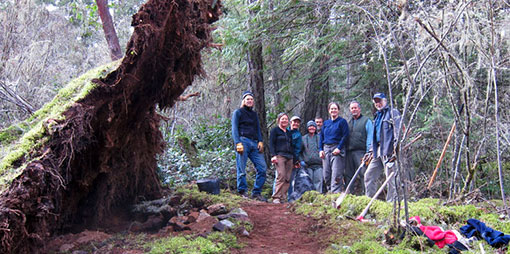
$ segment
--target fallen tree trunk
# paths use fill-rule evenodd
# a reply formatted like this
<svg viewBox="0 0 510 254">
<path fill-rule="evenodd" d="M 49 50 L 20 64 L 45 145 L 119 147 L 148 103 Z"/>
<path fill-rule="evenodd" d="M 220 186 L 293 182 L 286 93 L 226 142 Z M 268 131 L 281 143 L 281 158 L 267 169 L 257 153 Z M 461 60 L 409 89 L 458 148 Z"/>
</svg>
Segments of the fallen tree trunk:
<svg viewBox="0 0 510 254">
<path fill-rule="evenodd" d="M 163 150 L 162 136 L 158 128 L 161 117 L 156 112 L 156 104 L 161 108 L 171 107 L 175 101 L 192 82 L 195 76 L 202 74 L 200 51 L 211 43 L 211 24 L 220 16 L 220 7 L 215 0 L 190 1 L 185 0 L 149 0 L 133 17 L 134 32 L 127 46 L 126 54 L 120 66 L 104 78 L 93 79 L 96 86 L 88 95 L 77 101 L 63 113 L 64 118 L 48 119 L 44 145 L 30 152 L 31 156 L 25 156 L 13 165 L 26 165 L 0 197 L 0 253 L 37 253 L 44 244 L 46 238 L 57 233 L 78 231 L 87 228 L 106 228 L 129 215 L 129 207 L 141 199 L 153 199 L 161 196 L 161 186 L 156 174 L 156 155 Z"/>
</svg>

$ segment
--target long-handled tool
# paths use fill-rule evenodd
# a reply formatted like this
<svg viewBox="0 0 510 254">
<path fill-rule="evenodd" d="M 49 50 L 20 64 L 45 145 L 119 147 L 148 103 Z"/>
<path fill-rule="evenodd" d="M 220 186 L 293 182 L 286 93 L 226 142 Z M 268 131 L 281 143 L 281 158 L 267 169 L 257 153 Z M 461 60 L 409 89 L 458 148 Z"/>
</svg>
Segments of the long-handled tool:
<svg viewBox="0 0 510 254">
<path fill-rule="evenodd" d="M 452 126 L 446 142 L 443 147 L 440 157 L 438 161 L 431 177 L 428 184 L 427 189 L 429 190 L 431 187 L 436 177 L 439 168 L 445 155 L 446 151 L 454 133 L 456 127 L 456 123 L 454 122 Z"/>
<path fill-rule="evenodd" d="M 391 172 L 391 173 L 387 178 L 383 184 L 381 186 L 365 208 L 361 213 L 356 219 L 363 222 L 364 221 L 364 217 L 367 213 L 370 207 L 374 201 L 380 194 L 383 190 L 384 188 L 392 178 L 395 172 Z"/>
<path fill-rule="evenodd" d="M 361 171 L 363 168 L 365 166 L 369 164 L 372 158 L 372 156 L 370 156 L 367 158 L 363 157 L 363 158 L 360 165 L 357 169 L 355 173 L 351 179 L 347 187 L 346 186 L 346 191 L 341 193 L 341 194 L 333 204 L 333 207 L 337 209 L 339 209 L 342 203 L 346 196 L 349 192 L 351 187 L 355 181 L 357 176 Z"/>
<path fill-rule="evenodd" d="M 446 141 L 444 145 L 439 159 L 434 170 L 432 175 L 430 179 L 426 190 L 429 191 L 435 179 L 439 168 L 445 155 L 446 151 L 447 148 L 451 140 L 453 135 L 456 128 L 456 122 L 454 122 L 451 128 L 450 132 Z M 463 111 L 464 105 L 463 103 L 458 111 L 459 116 Z"/>
</svg>

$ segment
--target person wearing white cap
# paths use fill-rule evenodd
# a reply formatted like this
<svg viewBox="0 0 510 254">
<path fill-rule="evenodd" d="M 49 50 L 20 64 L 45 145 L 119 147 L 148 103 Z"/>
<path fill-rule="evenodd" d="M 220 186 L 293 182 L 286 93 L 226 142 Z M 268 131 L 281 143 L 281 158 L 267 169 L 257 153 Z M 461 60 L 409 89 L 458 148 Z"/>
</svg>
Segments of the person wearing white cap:
<svg viewBox="0 0 510 254">
<path fill-rule="evenodd" d="M 370 151 L 369 151 L 373 157 L 365 173 L 365 177 L 364 181 L 365 187 L 365 194 L 369 197 L 373 197 L 378 189 L 378 180 L 384 170 L 386 177 L 394 171 L 395 151 L 394 145 L 399 131 L 398 127 L 400 123 L 401 119 L 399 111 L 396 109 L 391 109 L 387 104 L 387 100 L 384 93 L 376 93 L 373 97 L 374 106 L 377 110 L 374 120 L 373 136 Z M 397 194 L 394 178 L 388 182 L 386 200 L 391 202 L 397 200 Z"/>
<path fill-rule="evenodd" d="M 301 122 L 301 118 L 298 116 L 293 116 L 290 120 L 290 124 L 289 128 L 288 128 L 292 136 L 293 146 L 295 158 L 299 158 L 301 152 L 302 146 L 302 135 L 299 130 Z M 289 198 L 294 190 L 294 180 L 296 176 L 297 170 L 295 169 L 300 167 L 299 160 L 295 160 L 297 161 L 294 161 L 294 168 L 291 175 L 290 184 L 288 191 L 288 198 Z"/>
<path fill-rule="evenodd" d="M 254 102 L 254 98 L 252 93 L 248 91 L 243 93 L 241 107 L 234 111 L 232 118 L 232 134 L 236 148 L 237 187 L 238 193 L 243 196 L 247 196 L 246 165 L 248 158 L 252 161 L 257 171 L 254 186 L 252 192 L 252 198 L 262 201 L 267 201 L 261 194 L 262 188 L 266 179 L 266 164 L 263 153 L 263 142 L 257 113 L 253 110 Z"/>
</svg>

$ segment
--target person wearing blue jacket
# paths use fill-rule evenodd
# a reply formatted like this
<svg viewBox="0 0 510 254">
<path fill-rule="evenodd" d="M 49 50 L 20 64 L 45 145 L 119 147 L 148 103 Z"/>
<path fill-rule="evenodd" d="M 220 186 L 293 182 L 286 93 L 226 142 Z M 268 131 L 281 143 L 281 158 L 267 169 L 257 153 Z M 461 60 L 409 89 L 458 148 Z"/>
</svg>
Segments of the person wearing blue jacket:
<svg viewBox="0 0 510 254">
<path fill-rule="evenodd" d="M 339 104 L 335 102 L 331 102 L 328 106 L 328 111 L 331 118 L 325 121 L 320 134 L 319 155 L 323 162 L 323 171 L 324 183 L 327 191 L 333 193 L 338 193 L 344 191 L 345 187 L 345 183 L 344 174 L 345 174 L 346 146 L 347 139 L 349 135 L 349 129 L 347 121 L 343 118 L 339 116 Z"/>
<path fill-rule="evenodd" d="M 252 93 L 248 91 L 243 93 L 241 107 L 234 111 L 232 118 L 232 134 L 236 150 L 237 187 L 238 193 L 243 196 L 247 196 L 246 165 L 248 158 L 252 161 L 257 171 L 254 186 L 252 192 L 252 198 L 262 201 L 267 201 L 261 194 L 262 188 L 265 182 L 267 168 L 263 153 L 263 142 L 257 113 L 253 110 L 254 102 L 254 98 Z"/>
<path fill-rule="evenodd" d="M 290 120 L 290 125 L 288 128 L 289 132 L 291 133 L 293 145 L 294 154 L 295 158 L 299 158 L 301 153 L 302 145 L 302 135 L 299 130 L 301 122 L 301 118 L 297 116 L 293 116 Z M 294 182 L 297 172 L 298 168 L 300 167 L 299 160 L 295 160 L 290 180 L 290 185 L 288 191 L 288 197 L 292 196 L 291 195 L 294 190 Z"/>
<path fill-rule="evenodd" d="M 398 137 L 399 127 L 401 119 L 399 111 L 388 106 L 386 97 L 384 93 L 376 93 L 373 97 L 374 106 L 377 110 L 374 120 L 373 136 L 370 151 L 373 157 L 373 158 L 367 168 L 364 181 L 365 187 L 365 194 L 369 197 L 373 197 L 378 189 L 378 180 L 384 170 L 384 172 L 387 178 L 394 170 L 394 164 L 396 159 L 395 148 L 396 138 Z M 388 183 L 386 201 L 391 202 L 397 200 L 397 195 L 394 177 Z"/>
</svg>

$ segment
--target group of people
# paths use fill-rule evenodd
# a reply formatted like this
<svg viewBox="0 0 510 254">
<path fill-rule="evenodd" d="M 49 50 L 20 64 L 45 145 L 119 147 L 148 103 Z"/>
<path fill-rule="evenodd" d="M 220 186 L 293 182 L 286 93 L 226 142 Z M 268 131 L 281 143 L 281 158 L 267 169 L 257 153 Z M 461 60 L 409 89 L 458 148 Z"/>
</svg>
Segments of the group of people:
<svg viewBox="0 0 510 254">
<path fill-rule="evenodd" d="M 302 119 L 297 116 L 290 117 L 285 113 L 280 113 L 277 117 L 277 126 L 270 130 L 269 143 L 271 162 L 276 167 L 275 182 L 273 186 L 272 203 L 278 203 L 285 202 L 293 190 L 292 183 L 298 169 L 303 168 L 309 176 L 313 184 L 313 189 L 322 193 L 335 193 L 344 192 L 353 177 L 359 167 L 359 181 L 354 189 L 360 194 L 364 191 L 365 195 L 372 197 L 377 192 L 380 183 L 379 179 L 384 171 L 387 178 L 394 170 L 395 152 L 394 147 L 400 121 L 400 112 L 389 107 L 384 93 L 376 93 L 373 97 L 373 102 L 377 111 L 373 120 L 361 114 L 360 102 L 353 101 L 348 105 L 352 116 L 348 121 L 340 116 L 340 105 L 332 101 L 328 106 L 329 119 L 324 121 L 319 117 L 306 123 L 307 132 L 303 137 L 299 130 Z M 267 201 L 261 194 L 262 188 L 265 182 L 267 169 L 263 154 L 264 146 L 257 114 L 253 109 L 254 103 L 254 95 L 250 92 L 244 92 L 242 98 L 241 107 L 233 113 L 232 122 L 232 134 L 236 149 L 237 181 L 237 190 L 242 196 L 247 196 L 246 165 L 248 158 L 252 161 L 257 171 L 254 186 L 252 192 L 252 198 L 263 201 Z M 389 181 L 386 201 L 394 201 L 398 197 L 394 179 Z M 362 165 L 370 160 L 367 168 Z"/>
</svg>

